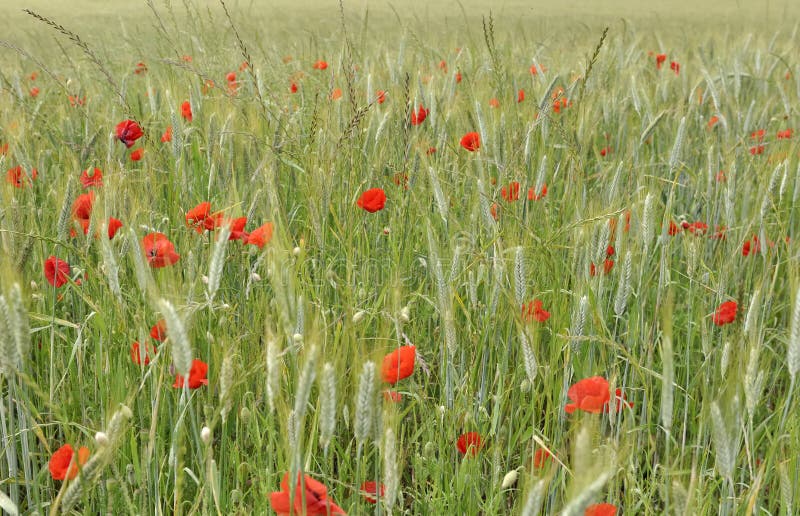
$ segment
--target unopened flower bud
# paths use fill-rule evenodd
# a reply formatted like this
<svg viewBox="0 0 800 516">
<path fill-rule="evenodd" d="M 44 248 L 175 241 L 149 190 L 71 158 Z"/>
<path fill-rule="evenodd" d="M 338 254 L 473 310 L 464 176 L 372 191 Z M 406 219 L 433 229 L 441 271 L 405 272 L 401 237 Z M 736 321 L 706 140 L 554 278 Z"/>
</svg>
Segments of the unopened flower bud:
<svg viewBox="0 0 800 516">
<path fill-rule="evenodd" d="M 204 444 L 209 445 L 211 441 L 212 435 L 210 428 L 206 426 L 203 426 L 200 433 L 201 440 L 202 440 Z"/>
</svg>

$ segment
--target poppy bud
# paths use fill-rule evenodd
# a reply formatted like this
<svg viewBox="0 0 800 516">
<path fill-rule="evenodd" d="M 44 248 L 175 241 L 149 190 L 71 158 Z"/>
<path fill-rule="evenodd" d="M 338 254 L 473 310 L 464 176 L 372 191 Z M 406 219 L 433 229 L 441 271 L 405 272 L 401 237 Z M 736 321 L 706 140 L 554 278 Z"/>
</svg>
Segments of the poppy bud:
<svg viewBox="0 0 800 516">
<path fill-rule="evenodd" d="M 202 440 L 204 444 L 208 445 L 212 442 L 211 441 L 212 436 L 211 431 L 207 426 L 204 426 L 201 430 L 200 434 L 201 440 Z"/>
<path fill-rule="evenodd" d="M 299 333 L 295 333 L 293 336 L 293 341 L 295 344 L 299 344 L 303 342 L 303 335 Z"/>
<path fill-rule="evenodd" d="M 107 445 L 109 441 L 108 436 L 105 432 L 100 432 L 95 433 L 95 440 L 98 445 L 98 446 L 103 447 Z"/>
<path fill-rule="evenodd" d="M 409 322 L 410 320 L 410 310 L 408 306 L 404 306 L 400 311 L 400 320 L 405 323 Z"/>
<path fill-rule="evenodd" d="M 353 315 L 352 320 L 353 324 L 358 324 L 363 320 L 365 315 L 365 311 L 361 310 L 360 310 Z"/>
<path fill-rule="evenodd" d="M 531 388 L 531 384 L 529 380 L 528 379 L 524 379 L 521 383 L 520 385 L 520 389 L 523 393 L 527 393 L 530 392 Z"/>
<path fill-rule="evenodd" d="M 518 474 L 517 470 L 510 470 L 504 477 L 502 481 L 502 486 L 501 484 L 502 489 L 506 489 L 514 485 L 518 478 Z"/>
</svg>

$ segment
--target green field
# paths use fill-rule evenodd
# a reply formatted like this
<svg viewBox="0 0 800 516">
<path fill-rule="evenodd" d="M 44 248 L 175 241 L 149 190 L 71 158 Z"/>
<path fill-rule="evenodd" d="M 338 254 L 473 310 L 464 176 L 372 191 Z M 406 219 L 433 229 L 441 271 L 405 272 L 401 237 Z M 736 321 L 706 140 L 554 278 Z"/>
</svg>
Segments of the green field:
<svg viewBox="0 0 800 516">
<path fill-rule="evenodd" d="M 797 2 L 673 1 L 647 5 L 629 0 L 409 2 L 229 1 L 197 0 L 77 1 L 3 0 L 0 11 L 0 294 L 0 508 L 11 514 L 566 514 L 737 514 L 792 515 L 800 511 L 800 298 L 800 64 Z"/>
</svg>

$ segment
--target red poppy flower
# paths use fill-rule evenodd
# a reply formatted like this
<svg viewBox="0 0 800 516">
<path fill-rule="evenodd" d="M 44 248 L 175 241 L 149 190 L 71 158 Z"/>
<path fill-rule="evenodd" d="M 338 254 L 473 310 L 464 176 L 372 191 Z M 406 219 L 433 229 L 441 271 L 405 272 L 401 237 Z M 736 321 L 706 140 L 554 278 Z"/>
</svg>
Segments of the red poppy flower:
<svg viewBox="0 0 800 516">
<path fill-rule="evenodd" d="M 786 129 L 786 130 L 777 132 L 777 138 L 780 139 L 791 139 L 792 137 L 793 131 L 791 128 Z"/>
<path fill-rule="evenodd" d="M 370 503 L 373 504 L 377 503 L 378 497 L 382 498 L 384 497 L 385 487 L 383 484 L 378 484 L 373 481 L 368 481 L 363 483 L 360 487 L 360 493 L 365 500 Z"/>
<path fill-rule="evenodd" d="M 73 219 L 83 219 L 87 220 L 90 219 L 95 195 L 93 191 L 78 196 L 73 203 L 72 210 Z"/>
<path fill-rule="evenodd" d="M 474 457 L 483 447 L 485 443 L 483 441 L 479 433 L 475 432 L 468 432 L 460 436 L 457 441 L 457 450 L 463 455 L 469 457 Z"/>
<path fill-rule="evenodd" d="M 5 144 L 0 144 L 0 155 L 5 155 L 8 153 L 9 145 L 8 143 L 3 143 Z"/>
<path fill-rule="evenodd" d="M 501 197 L 508 202 L 513 202 L 519 199 L 520 187 L 520 183 L 515 181 L 510 182 L 508 186 L 503 186 L 501 189 Z"/>
<path fill-rule="evenodd" d="M 131 161 L 139 161 L 143 158 L 144 150 L 140 148 L 131 152 L 130 157 Z"/>
<path fill-rule="evenodd" d="M 90 455 L 90 450 L 85 447 L 80 447 L 76 456 L 71 444 L 65 444 L 53 453 L 48 465 L 49 470 L 51 475 L 54 480 L 72 480 L 76 478 L 79 472 L 79 468 L 87 462 Z"/>
<path fill-rule="evenodd" d="M 499 108 L 500 106 L 499 100 L 497 98 L 493 98 L 489 100 L 489 106 L 492 108 Z"/>
<path fill-rule="evenodd" d="M 754 235 L 752 239 L 747 241 L 743 244 L 742 251 L 742 256 L 747 256 L 752 253 L 756 254 L 761 251 L 761 247 L 760 242 L 758 236 Z"/>
<path fill-rule="evenodd" d="M 611 152 L 611 149 L 608 147 L 603 147 L 605 148 L 601 149 L 600 154 L 603 158 L 604 157 Z"/>
<path fill-rule="evenodd" d="M 680 66 L 680 64 L 676 61 L 671 61 L 670 66 L 671 70 L 673 70 L 677 76 L 679 74 Z"/>
<path fill-rule="evenodd" d="M 532 64 L 529 69 L 531 74 L 534 75 L 538 75 L 539 71 L 537 68 L 536 64 Z M 543 69 L 542 71 L 544 71 Z"/>
<path fill-rule="evenodd" d="M 210 211 L 211 207 L 210 202 L 206 201 L 199 204 L 189 210 L 186 215 L 185 218 L 187 226 L 194 229 L 197 233 L 201 233 L 205 227 L 205 221 L 210 215 Z"/>
<path fill-rule="evenodd" d="M 462 137 L 460 141 L 460 145 L 465 149 L 471 152 L 477 151 L 480 147 L 480 135 L 476 132 L 468 132 Z"/>
<path fill-rule="evenodd" d="M 499 207 L 497 203 L 493 203 L 490 208 L 490 212 L 495 221 L 499 219 Z"/>
<path fill-rule="evenodd" d="M 430 156 L 436 153 L 437 151 L 437 149 L 436 148 L 431 146 L 426 151 L 426 155 Z"/>
<path fill-rule="evenodd" d="M 601 503 L 588 506 L 585 511 L 584 516 L 615 516 L 617 512 L 617 507 L 611 504 L 607 503 Z"/>
<path fill-rule="evenodd" d="M 161 137 L 161 141 L 162 143 L 171 142 L 172 140 L 172 132 L 173 130 L 171 125 L 167 126 L 164 132 Z"/>
<path fill-rule="evenodd" d="M 71 271 L 70 265 L 66 261 L 59 259 L 54 256 L 50 256 L 44 263 L 44 274 L 48 282 L 55 287 L 59 288 L 69 282 L 69 278 Z M 80 283 L 78 280 L 76 283 Z"/>
<path fill-rule="evenodd" d="M 102 178 L 103 176 L 102 171 L 98 168 L 95 167 L 92 171 L 92 175 L 89 175 L 90 171 L 89 169 L 84 170 L 80 177 L 80 182 L 84 188 L 97 187 L 103 187 L 103 182 Z"/>
<path fill-rule="evenodd" d="M 462 76 L 461 72 L 456 72 L 455 77 L 456 83 L 458 83 L 462 82 Z"/>
<path fill-rule="evenodd" d="M 324 70 L 328 68 L 328 64 L 326 61 L 322 60 L 317 60 L 312 66 L 313 69 L 320 70 Z"/>
<path fill-rule="evenodd" d="M 554 460 L 550 452 L 543 448 L 538 448 L 534 454 L 533 463 L 533 469 L 543 469 L 545 466 L 554 461 Z"/>
<path fill-rule="evenodd" d="M 207 373 L 208 369 L 208 364 L 195 358 L 192 362 L 191 368 L 189 373 L 188 386 L 191 389 L 196 389 L 204 385 L 208 385 Z M 184 377 L 177 373 L 173 387 L 180 388 L 184 388 Z"/>
<path fill-rule="evenodd" d="M 155 340 L 163 342 L 167 337 L 167 330 L 166 323 L 164 319 L 160 319 L 151 328 L 150 332 L 150 336 Z"/>
<path fill-rule="evenodd" d="M 550 318 L 551 313 L 543 309 L 543 302 L 537 298 L 527 304 L 522 303 L 522 317 L 524 321 L 529 322 L 534 320 L 538 322 L 545 322 Z"/>
<path fill-rule="evenodd" d="M 29 79 L 32 81 L 34 81 L 36 80 L 38 76 L 38 72 L 34 71 L 29 75 Z"/>
<path fill-rule="evenodd" d="M 138 123 L 132 120 L 125 120 L 116 125 L 116 137 L 125 144 L 128 149 L 133 146 L 137 140 L 143 136 L 142 130 Z"/>
<path fill-rule="evenodd" d="M 189 101 L 184 101 L 181 105 L 181 116 L 189 122 L 192 122 L 193 116 L 191 105 Z"/>
<path fill-rule="evenodd" d="M 750 154 L 753 155 L 760 155 L 764 153 L 765 147 L 764 145 L 757 145 L 759 146 L 754 146 L 749 149 Z"/>
<path fill-rule="evenodd" d="M 411 116 L 411 125 L 414 126 L 422 124 L 426 118 L 429 112 L 428 109 L 427 111 L 421 103 L 416 113 L 412 111 Z"/>
<path fill-rule="evenodd" d="M 572 414 L 577 409 L 592 413 L 600 413 L 610 400 L 610 394 L 608 381 L 600 376 L 596 376 L 584 379 L 571 386 L 567 394 L 570 399 L 574 402 L 566 405 L 565 410 L 568 414 Z"/>
<path fill-rule="evenodd" d="M 257 228 L 248 234 L 247 239 L 244 243 L 247 244 L 255 245 L 260 248 L 262 248 L 269 243 L 273 235 L 274 226 L 272 222 L 268 222 Z"/>
<path fill-rule="evenodd" d="M 71 107 L 82 106 L 85 104 L 86 100 L 86 96 L 80 97 L 76 95 L 68 95 L 68 99 Z"/>
<path fill-rule="evenodd" d="M 192 62 L 193 60 L 192 56 L 188 55 L 184 55 L 180 58 L 185 62 Z"/>
<path fill-rule="evenodd" d="M 151 267 L 156 268 L 160 268 L 174 264 L 180 259 L 180 255 L 176 254 L 173 243 L 162 233 L 151 233 L 145 236 L 142 241 L 142 247 L 146 258 Z"/>
<path fill-rule="evenodd" d="M 247 217 L 240 217 L 235 219 L 225 221 L 224 223 L 228 224 L 230 228 L 229 240 L 239 240 L 246 241 L 248 237 L 248 233 L 244 231 L 247 221 Z"/>
<path fill-rule="evenodd" d="M 295 94 L 293 93 L 297 93 L 298 89 L 298 87 L 296 83 L 292 82 L 290 85 L 290 93 Z"/>
<path fill-rule="evenodd" d="M 339 88 L 334 88 L 331 93 L 329 97 L 332 100 L 337 100 L 341 98 L 342 96 L 342 90 Z"/>
<path fill-rule="evenodd" d="M 115 218 L 111 217 L 110 216 L 107 228 L 108 238 L 113 239 L 117 232 L 123 225 L 121 221 Z"/>
<path fill-rule="evenodd" d="M 243 71 L 247 69 L 250 65 L 249 65 L 248 61 L 244 61 L 240 64 L 239 69 L 239 71 Z"/>
<path fill-rule="evenodd" d="M 145 63 L 143 62 L 138 62 L 134 70 L 134 74 L 140 75 L 146 73 L 148 69 Z"/>
<path fill-rule="evenodd" d="M 37 87 L 32 87 L 29 91 L 29 93 L 32 98 L 36 98 L 39 94 L 40 93 L 40 89 Z"/>
<path fill-rule="evenodd" d="M 538 194 L 535 193 L 534 188 L 530 188 L 528 191 L 528 200 L 537 201 L 541 199 L 546 196 L 547 192 L 547 185 L 543 183 L 540 193 Z"/>
<path fill-rule="evenodd" d="M 376 100 L 379 104 L 383 104 L 385 102 L 386 98 L 386 92 L 382 90 L 377 90 L 376 93 Z"/>
<path fill-rule="evenodd" d="M 406 345 L 398 348 L 384 356 L 381 368 L 382 380 L 393 385 L 399 381 L 412 375 L 414 370 L 416 355 L 416 347 L 413 345 Z"/>
<path fill-rule="evenodd" d="M 614 261 L 610 259 L 606 259 L 603 263 L 603 274 L 607 274 L 613 269 L 614 265 Z M 596 268 L 594 263 L 590 263 L 590 276 L 594 277 L 596 274 Z"/>
<path fill-rule="evenodd" d="M 228 72 L 230 73 L 226 74 L 226 80 L 229 84 L 232 83 L 236 82 L 236 73 L 234 72 Z"/>
<path fill-rule="evenodd" d="M 142 348 L 138 342 L 133 342 L 131 348 L 130 353 L 132 361 L 136 364 L 141 366 L 142 354 L 144 357 L 144 365 L 149 365 L 151 356 L 157 354 L 157 350 L 154 346 L 145 344 Z"/>
<path fill-rule="evenodd" d="M 30 175 L 26 174 L 21 166 L 9 168 L 7 172 L 6 181 L 17 188 L 22 188 L 30 185 L 31 181 L 38 177 L 38 172 L 36 168 L 32 169 Z"/>
<path fill-rule="evenodd" d="M 657 54 L 656 57 L 656 65 L 657 69 L 660 69 L 663 63 L 666 62 L 667 56 L 666 54 Z"/>
<path fill-rule="evenodd" d="M 525 100 L 525 93 L 523 89 L 518 90 L 517 101 L 519 104 Z"/>
<path fill-rule="evenodd" d="M 712 319 L 713 323 L 718 326 L 722 326 L 731 323 L 735 320 L 738 307 L 737 301 L 726 301 L 719 306 L 714 313 Z"/>
<path fill-rule="evenodd" d="M 708 229 L 708 224 L 701 222 L 693 222 L 695 223 L 686 224 L 682 227 L 691 233 L 700 236 L 705 235 Z"/>
<path fill-rule="evenodd" d="M 715 115 L 709 119 L 709 120 L 707 124 L 707 129 L 712 129 L 719 121 L 719 117 Z"/>
<path fill-rule="evenodd" d="M 270 506 L 278 515 L 285 516 L 322 516 L 347 515 L 342 509 L 327 497 L 327 490 L 324 485 L 307 475 L 298 474 L 298 480 L 294 492 L 294 498 L 291 498 L 288 481 L 289 473 L 286 473 L 281 482 L 281 491 L 270 493 Z"/>
<path fill-rule="evenodd" d="M 372 188 L 362 193 L 357 201 L 357 205 L 368 212 L 373 213 L 381 210 L 384 208 L 386 200 L 386 195 L 383 189 L 379 188 Z"/>
<path fill-rule="evenodd" d="M 750 137 L 751 139 L 759 142 L 763 141 L 764 137 L 765 137 L 766 131 L 765 129 L 759 129 L 751 133 Z"/>
</svg>

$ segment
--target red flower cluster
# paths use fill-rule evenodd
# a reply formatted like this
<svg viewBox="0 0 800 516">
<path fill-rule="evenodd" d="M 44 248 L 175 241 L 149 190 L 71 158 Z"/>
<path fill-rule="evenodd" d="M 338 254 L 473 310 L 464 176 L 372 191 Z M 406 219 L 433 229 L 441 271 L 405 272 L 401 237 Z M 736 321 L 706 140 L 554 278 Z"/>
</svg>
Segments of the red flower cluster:
<svg viewBox="0 0 800 516">
<path fill-rule="evenodd" d="M 418 108 L 417 113 L 412 110 L 411 115 L 411 125 L 415 126 L 419 125 L 423 123 L 427 117 L 429 110 L 425 109 L 421 103 Z"/>
<path fill-rule="evenodd" d="M 540 299 L 535 299 L 527 304 L 523 303 L 522 308 L 522 319 L 526 322 L 533 322 L 531 321 L 543 322 L 547 321 L 551 316 L 550 312 L 543 309 L 543 303 Z"/>
<path fill-rule="evenodd" d="M 609 383 L 605 378 L 598 376 L 588 378 L 584 379 L 571 386 L 567 394 L 573 402 L 565 406 L 565 411 L 569 414 L 573 414 L 576 410 L 580 410 L 591 413 L 607 413 L 611 410 L 609 405 L 610 401 Z M 616 389 L 615 396 L 615 411 L 619 413 L 623 406 L 633 407 L 633 404 L 627 401 L 625 396 L 620 389 Z"/>
<path fill-rule="evenodd" d="M 327 497 L 327 489 L 323 484 L 307 475 L 298 474 L 298 478 L 293 497 L 291 496 L 288 481 L 289 476 L 287 472 L 280 483 L 281 491 L 270 493 L 270 504 L 273 510 L 279 515 L 331 516 L 336 515 L 346 515 L 342 508 L 337 505 Z"/>
</svg>

